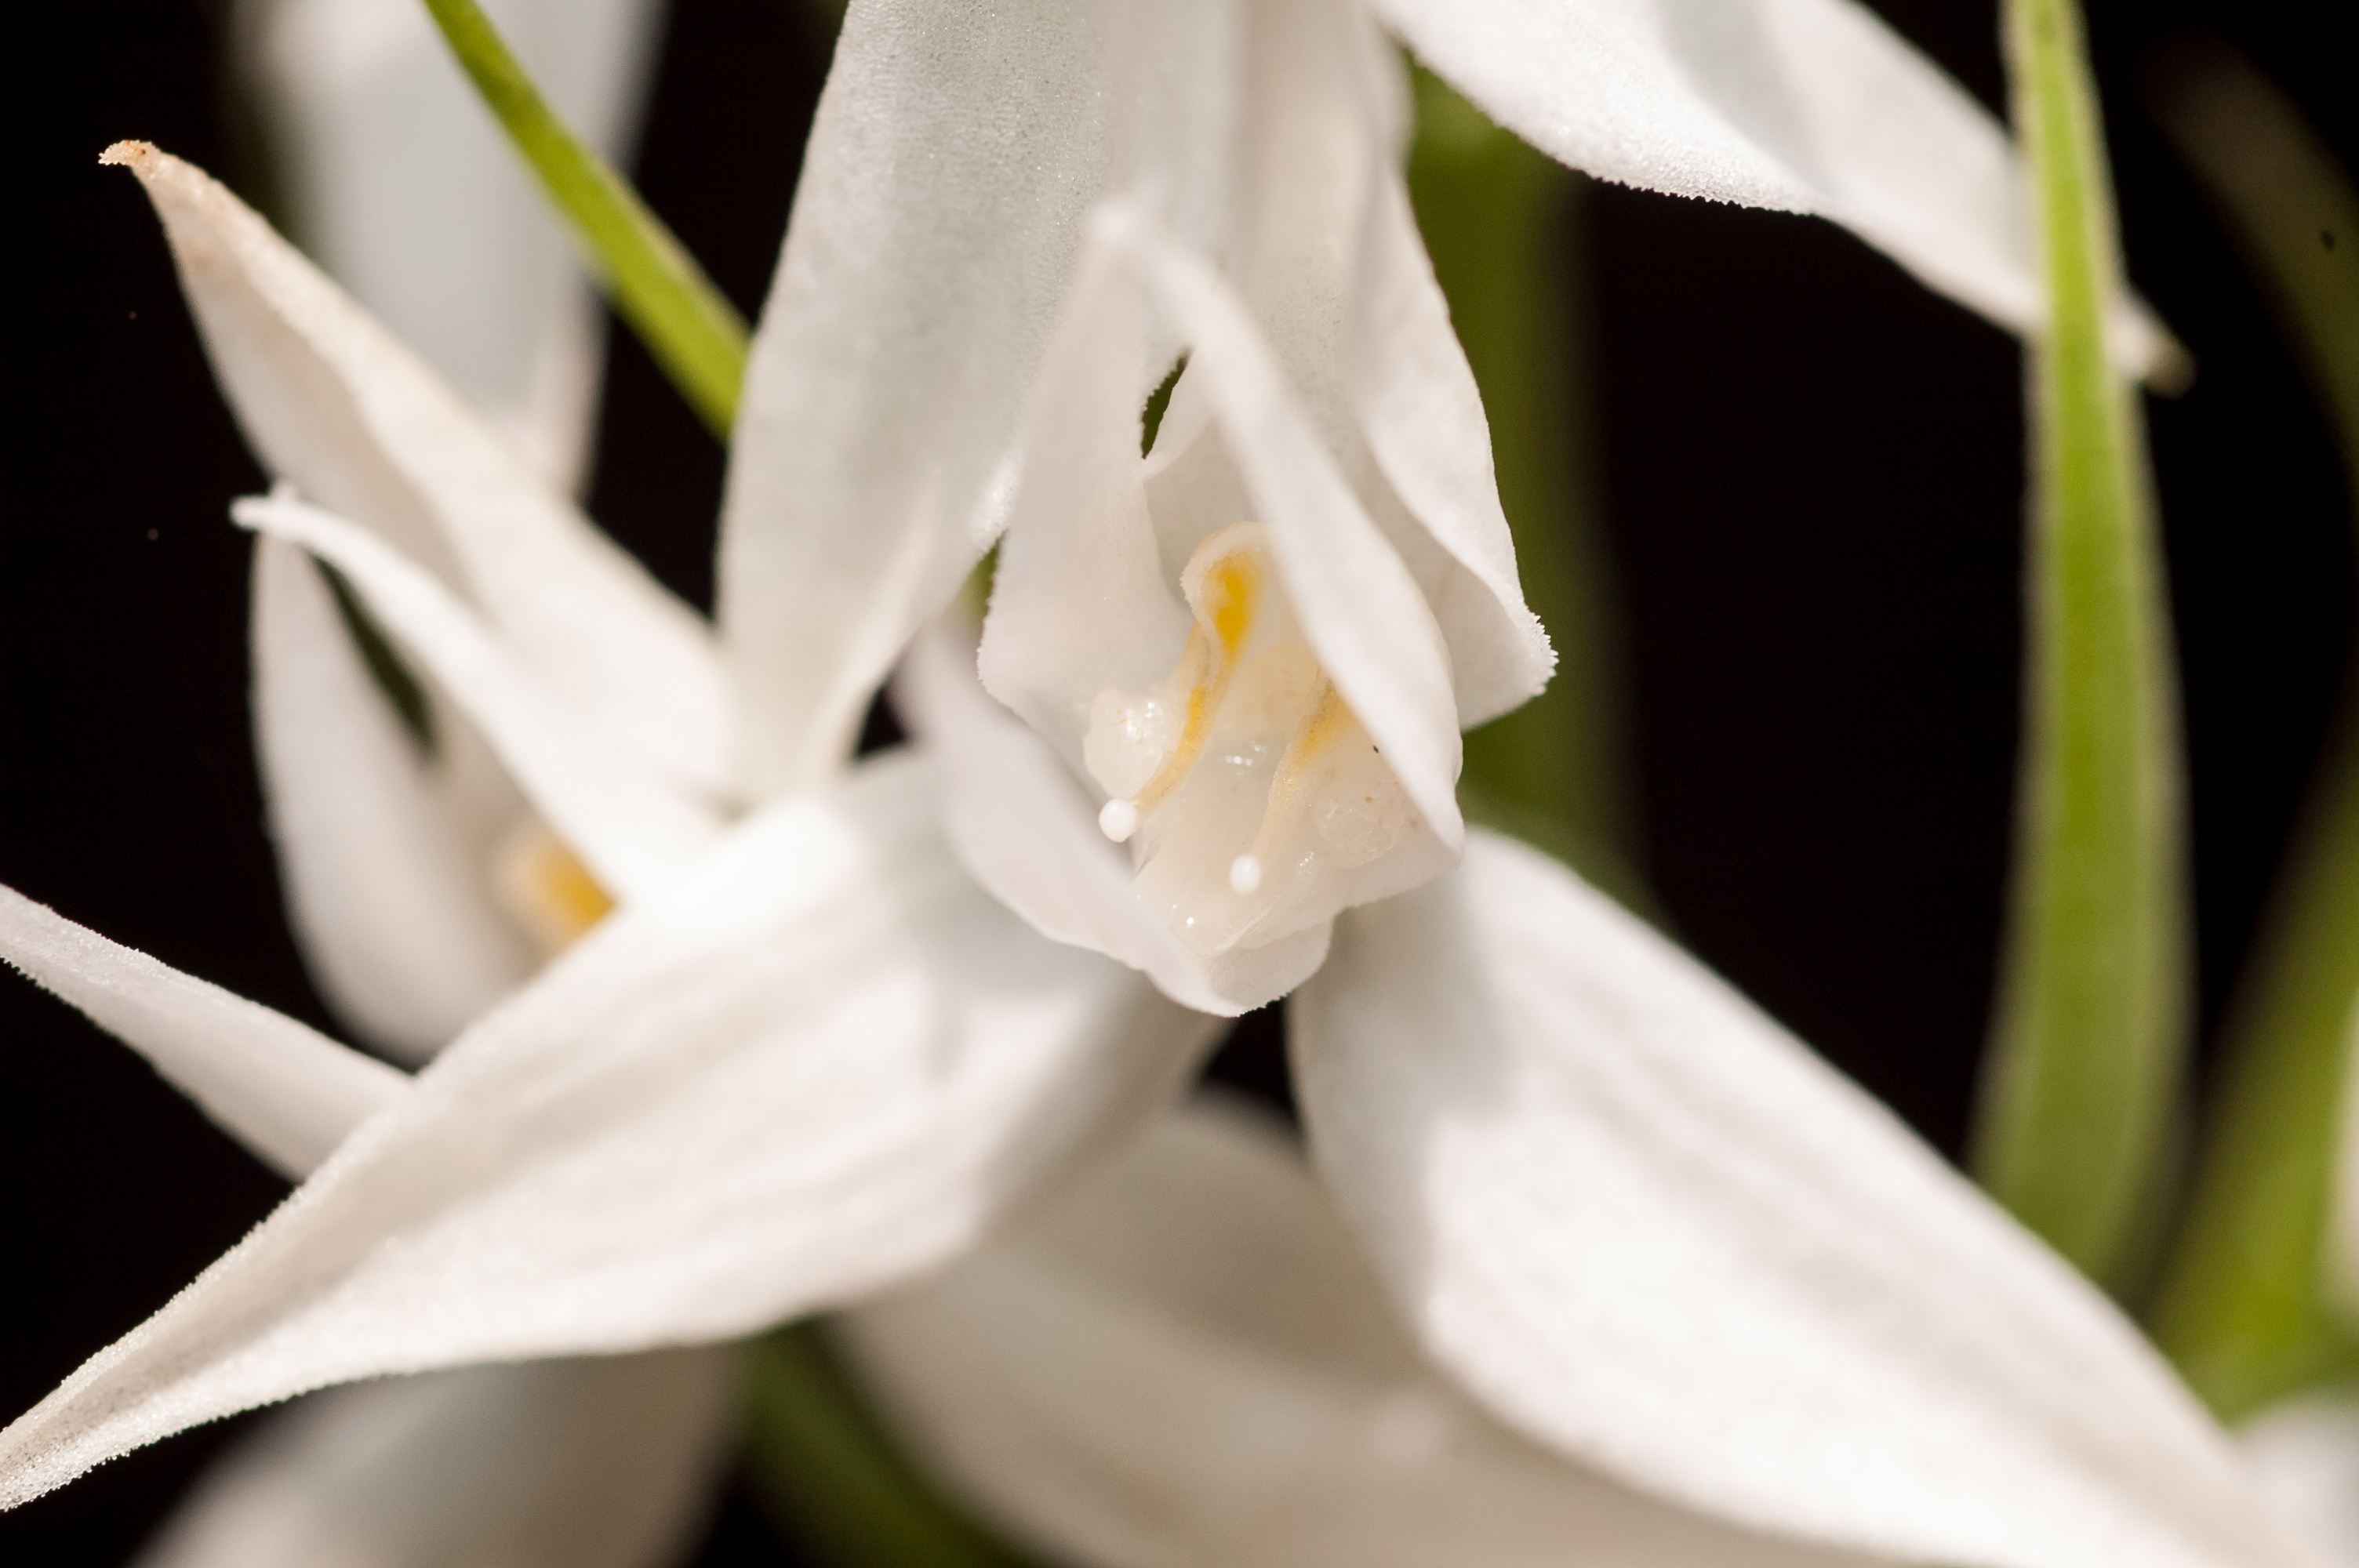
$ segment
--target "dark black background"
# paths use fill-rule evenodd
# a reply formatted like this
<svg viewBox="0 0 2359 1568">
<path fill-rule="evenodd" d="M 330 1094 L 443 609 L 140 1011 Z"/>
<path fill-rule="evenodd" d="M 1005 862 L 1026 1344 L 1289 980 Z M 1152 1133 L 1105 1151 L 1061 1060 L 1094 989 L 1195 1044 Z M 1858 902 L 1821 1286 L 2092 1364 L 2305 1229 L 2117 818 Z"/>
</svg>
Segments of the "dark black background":
<svg viewBox="0 0 2359 1568">
<path fill-rule="evenodd" d="M 1608 189 L 1586 204 L 1608 531 L 1624 592 L 1648 871 L 1694 948 L 1955 1154 L 1962 1141 L 1993 965 L 2013 769 L 2022 465 L 2015 345 L 1829 225 Z M 217 7 L 192 0 L 93 1 L 5 9 L 5 340 L 0 340 L 0 879 L 118 939 L 326 1027 L 284 931 L 248 747 L 244 631 L 247 540 L 225 523 L 225 502 L 262 483 L 207 375 L 156 224 L 131 178 L 94 164 L 109 141 L 134 135 L 234 175 L 219 84 Z M 2198 356 L 2196 389 L 2151 409 L 2184 679 L 2207 1024 L 2240 958 L 2343 670 L 2353 578 L 2343 470 L 2254 289 L 2135 101 L 2134 69 L 2155 38 L 2201 20 L 2251 51 L 2354 154 L 2346 55 L 2325 38 L 2333 6 L 2102 4 L 2093 16 L 2133 276 Z M 136 1324 L 266 1211 L 283 1190 L 123 1049 L 12 977 L 0 985 L 0 1419 L 29 1406 L 85 1357 Z M 825 49 L 792 0 L 678 0 L 638 172 L 644 190 L 751 315 L 774 255 Z M 706 603 L 722 456 L 626 336 L 615 336 L 591 510 L 685 594 Z M 0 1562 L 117 1563 L 238 1422 L 161 1444 L 0 1520 Z M 1881 9 L 1989 103 L 2001 92 L 1988 0 L 1887 0 Z M 704 1561 L 786 1561 L 741 1501 L 730 1503 Z M 1243 1076 L 1270 1076 L 1266 1027 L 1232 1056 Z"/>
</svg>

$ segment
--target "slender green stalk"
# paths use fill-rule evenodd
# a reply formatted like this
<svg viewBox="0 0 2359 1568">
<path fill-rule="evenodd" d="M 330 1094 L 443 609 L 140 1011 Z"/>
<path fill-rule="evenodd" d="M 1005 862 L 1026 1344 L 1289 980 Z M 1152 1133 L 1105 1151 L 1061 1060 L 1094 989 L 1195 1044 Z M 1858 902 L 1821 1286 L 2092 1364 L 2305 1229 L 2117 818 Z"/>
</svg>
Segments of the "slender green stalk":
<svg viewBox="0 0 2359 1568">
<path fill-rule="evenodd" d="M 1584 180 L 1492 123 L 1439 79 L 1421 70 L 1417 74 L 1418 132 L 1409 160 L 1409 186 L 1418 221 L 1489 416 L 1495 466 L 1527 596 L 1555 641 L 1560 665 L 1542 697 L 1468 735 L 1465 773 L 1470 811 L 1542 843 L 1625 899 L 1638 895 L 1631 801 L 1624 769 L 1618 630 L 1594 524 L 1583 333 L 1577 303 L 1584 269 L 1579 220 Z"/>
<path fill-rule="evenodd" d="M 2359 1374 L 2359 1339 L 2329 1300 L 2327 1240 L 2350 1028 L 2359 986 L 2359 665 L 2357 662 L 2252 958 L 2223 1028 L 2223 1079 L 2183 1235 L 2168 1270 L 2153 1319 L 2158 1339 L 2218 1414 L 2232 1420 L 2315 1382 Z M 2188 45 L 2159 61 L 2151 95 L 2157 117 L 2258 275 L 2337 432 L 2359 501 L 2359 193 L 2297 109 L 2247 62 L 2221 45 Z"/>
<path fill-rule="evenodd" d="M 758 1495 L 812 1561 L 828 1568 L 1026 1568 L 1026 1560 L 990 1538 L 945 1500 L 903 1459 L 891 1439 L 879 1429 L 836 1365 L 817 1328 L 806 1323 L 774 1331 L 750 1346 L 745 1390 L 747 1461 Z"/>
<path fill-rule="evenodd" d="M 2102 131 L 2075 0 L 2006 0 L 2004 16 L 2016 124 L 2031 168 L 2049 318 L 2029 346 L 2032 466 L 2026 741 L 2008 935 L 1976 1148 L 1977 1173 L 1998 1198 L 2092 1277 L 2117 1281 L 2147 1214 L 2183 1068 L 2187 946 L 2172 674 L 2158 546 L 2136 395 L 2109 362 L 2105 317 L 2122 290 Z"/>
<path fill-rule="evenodd" d="M 568 222 L 619 310 L 706 424 L 724 441 L 728 438 L 747 361 L 746 324 L 685 250 L 623 178 L 578 140 L 556 115 L 474 0 L 424 0 L 458 59 Z"/>
</svg>

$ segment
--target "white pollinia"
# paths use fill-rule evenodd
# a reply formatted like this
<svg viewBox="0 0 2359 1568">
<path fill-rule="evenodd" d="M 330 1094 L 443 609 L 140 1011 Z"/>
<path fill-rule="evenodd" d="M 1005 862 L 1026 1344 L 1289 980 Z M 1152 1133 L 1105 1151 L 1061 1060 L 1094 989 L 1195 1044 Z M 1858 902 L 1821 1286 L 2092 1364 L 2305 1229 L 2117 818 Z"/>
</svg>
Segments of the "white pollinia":
<svg viewBox="0 0 2359 1568">
<path fill-rule="evenodd" d="M 18 1502 L 168 1432 L 309 1389 L 381 1374 L 711 1341 L 891 1288 L 963 1254 L 1017 1206 L 1128 1141 L 1189 1078 L 1222 1014 L 1298 986 L 1296 1065 L 1314 1162 L 1396 1314 L 1451 1393 L 1390 1340 L 1367 1376 L 1422 1390 L 1386 1442 L 1413 1454 L 1430 1411 L 1480 1450 L 1465 1484 L 1503 1511 L 1592 1506 L 1666 1551 L 1864 1555 L 1967 1568 L 2290 1568 L 2314 1560 L 2274 1525 L 2225 1442 L 2120 1315 L 1861 1094 L 1676 947 L 1549 860 L 1458 819 L 1458 730 L 1536 690 L 1549 654 L 1517 590 L 1480 409 L 1401 194 L 1399 62 L 1357 0 L 858 0 L 846 21 L 737 430 L 723 554 L 721 637 L 614 547 L 419 362 L 217 186 L 150 147 L 116 149 L 154 196 L 223 385 L 282 491 L 237 508 L 259 539 L 261 700 L 309 719 L 265 727 L 283 834 L 321 837 L 295 902 L 346 1010 L 424 1054 L 434 1018 L 491 1004 L 411 1079 L 16 903 L 0 905 L 0 951 L 128 1041 L 284 1166 L 333 1151 L 281 1209 L 158 1314 L 0 1434 L 0 1503 Z M 2028 276 L 2018 235 L 1961 168 L 2017 179 L 1996 127 L 1864 13 L 1826 0 L 1772 0 L 1692 15 L 1671 0 L 1482 1 L 1432 60 L 1544 143 L 1624 178 L 1828 212 L 1985 305 Z M 950 632 L 923 645 L 906 688 L 924 749 L 848 766 L 849 734 L 872 689 L 1000 533 L 1006 547 L 977 665 Z M 307 555 L 332 565 L 424 684 L 438 741 L 420 752 L 353 659 Z M 1139 406 L 1186 352 L 1154 453 L 1139 454 Z M 1595 1472 L 1543 1503 L 1540 1449 Z M 1820 133 L 1869 102 L 1884 143 Z M 1467 1509 L 1440 1469 L 1418 1529 Z M 1405 3 L 1385 14 L 1413 43 L 1441 26 Z M 1234 1397 L 1292 1403 L 1299 1368 Z M 533 939 L 588 932 L 529 979 Z M 1550 48 L 1589 62 L 1549 100 Z M 441 992 L 404 987 L 473 948 Z M 1187 1310 L 1187 1278 L 1130 1280 Z"/>
</svg>

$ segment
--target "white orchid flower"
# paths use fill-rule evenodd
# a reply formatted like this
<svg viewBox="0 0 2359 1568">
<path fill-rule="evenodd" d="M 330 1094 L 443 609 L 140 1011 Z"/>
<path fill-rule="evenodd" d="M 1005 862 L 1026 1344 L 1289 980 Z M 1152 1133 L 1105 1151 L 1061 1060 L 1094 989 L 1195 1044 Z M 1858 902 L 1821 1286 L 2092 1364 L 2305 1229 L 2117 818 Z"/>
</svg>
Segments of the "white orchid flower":
<svg viewBox="0 0 2359 1568">
<path fill-rule="evenodd" d="M 542 473 L 568 491 L 582 479 L 601 356 L 602 314 L 572 245 L 417 0 L 241 0 L 235 15 L 240 62 L 268 134 L 274 169 L 295 236 L 357 299 L 523 447 Z M 486 9 L 569 126 L 612 163 L 625 163 L 656 63 L 660 0 L 487 0 Z"/>
<path fill-rule="evenodd" d="M 2297 1563 L 2216 1431 L 2113 1310 L 1857 1091 L 1669 944 L 1540 856 L 1457 825 L 1448 796 L 1459 722 L 1528 690 L 1546 656 L 1512 587 L 1478 415 L 1390 167 L 1400 86 L 1365 15 L 1346 2 L 967 8 L 855 5 L 832 77 L 735 446 L 722 593 L 733 680 L 698 623 L 539 485 L 402 351 L 208 181 L 149 150 L 125 154 L 156 195 L 221 373 L 258 448 L 299 494 L 240 509 L 286 566 L 295 544 L 335 564 L 615 910 L 408 1083 L 296 1025 L 127 954 L 20 901 L 0 903 L 9 957 L 147 1053 L 245 1138 L 325 1162 L 288 1203 L 171 1303 L 0 1435 L 0 1503 L 24 1499 L 168 1431 L 313 1387 L 385 1373 L 721 1339 L 888 1286 L 964 1250 L 1014 1204 L 1121 1140 L 1188 1076 L 1209 1030 L 1090 945 L 1227 1011 L 1332 937 L 1332 954 L 1299 994 L 1297 1051 L 1313 1154 L 1424 1351 L 1508 1428 L 1636 1488 L 1750 1529 L 1893 1558 L 2003 1568 Z M 1044 942 L 962 871 L 936 820 L 938 763 L 908 757 L 841 765 L 865 695 L 1003 522 L 1014 524 L 985 666 L 1021 698 L 1102 681 L 1079 657 L 1144 658 L 1147 639 L 1099 648 L 1016 610 L 1062 570 L 1052 529 L 1147 576 L 1175 634 L 1185 563 L 1141 549 L 1139 522 L 1198 524 L 1215 481 L 1245 498 L 1270 599 L 1254 627 L 1292 625 L 1417 816 L 1393 842 L 1440 852 L 1317 888 L 1252 961 L 1223 965 L 1135 894 L 1094 802 L 1050 746 L 937 659 L 915 672 L 964 854 L 1060 943 Z M 1645 92 L 1602 94 L 1570 124 L 1710 184 L 1756 70 L 1723 67 L 1667 13 L 1589 6 L 1569 31 Z M 1838 42 L 1762 57 L 1810 104 L 1880 103 L 1897 144 L 1934 124 L 2013 187 L 2004 140 L 1912 56 L 1855 14 L 1778 4 Z M 1183 344 L 1192 351 L 1153 471 L 1113 441 Z M 1860 178 L 1813 210 L 1949 212 L 1951 183 Z M 482 863 L 445 856 L 440 896 L 482 898 Z M 1198 858 L 1235 897 L 1252 838 Z M 383 819 L 436 804 L 396 774 Z M 1080 421 L 1064 455 L 1050 438 L 1058 406 Z M 1088 712 L 1059 719 L 1088 763 Z M 1138 320 L 1093 352 L 1085 325 Z M 1095 688 L 1147 692 L 1169 665 Z M 518 879 L 566 909 L 561 878 Z M 374 703 L 345 651 L 346 695 Z"/>
<path fill-rule="evenodd" d="M 2266 1497 L 2292 1527 L 2317 1545 L 2324 1561 L 2343 1564 L 2359 1561 L 2359 1393 L 2343 1387 L 2309 1392 L 2273 1405 L 2238 1429 L 2238 1443 Z"/>
</svg>

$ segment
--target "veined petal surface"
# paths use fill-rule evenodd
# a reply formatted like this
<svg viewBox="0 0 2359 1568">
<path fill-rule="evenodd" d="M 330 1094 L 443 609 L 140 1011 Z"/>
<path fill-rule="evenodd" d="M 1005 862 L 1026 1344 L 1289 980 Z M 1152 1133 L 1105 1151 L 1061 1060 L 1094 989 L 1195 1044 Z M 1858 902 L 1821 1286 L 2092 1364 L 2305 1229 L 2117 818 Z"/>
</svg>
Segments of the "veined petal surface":
<svg viewBox="0 0 2359 1568">
<path fill-rule="evenodd" d="M 1054 1559 L 1115 1568 L 1541 1568 L 1576 1559 L 1595 1568 L 1844 1568 L 1864 1559 L 1749 1534 L 1670 1507 L 1560 1459 L 1501 1428 L 1422 1361 L 1343 1217 L 1293 1147 L 1261 1116 L 1216 1100 L 1187 1106 L 1026 1225 L 944 1272 L 843 1314 L 837 1327 L 856 1365 L 915 1451 L 1008 1532 Z"/>
<path fill-rule="evenodd" d="M 1877 1105 L 1656 933 L 1536 850 L 1477 833 L 1458 872 L 1415 893 L 1345 915 L 1328 964 L 1296 997 L 1297 1084 L 1316 1156 L 1427 1349 L 1510 1424 L 1645 1488 L 1741 1522 L 1898 1559 L 1981 1568 L 2071 1568 L 2096 1563 L 2188 1568 L 2316 1563 L 2272 1522 L 2223 1434 L 2110 1303 L 1968 1185 Z"/>
<path fill-rule="evenodd" d="M 735 1358 L 726 1347 L 697 1347 L 636 1356 L 547 1360 L 469 1368 L 327 1390 L 277 1416 L 213 1466 L 134 1565 L 137 1568 L 644 1568 L 675 1560 L 707 1509 L 734 1419 Z"/>
<path fill-rule="evenodd" d="M 105 155 L 136 173 L 163 220 L 182 282 L 222 386 L 264 465 L 311 501 L 370 527 L 468 598 L 551 686 L 624 748 L 690 786 L 721 796 L 734 784 L 730 700 L 716 646 L 705 623 L 589 524 L 430 372 L 245 205 L 200 170 L 144 143 L 122 142 Z"/>
<path fill-rule="evenodd" d="M 1606 179 L 1669 193 L 1815 214 L 1843 223 L 1937 288 L 2017 331 L 2034 329 L 2045 309 L 2032 254 L 2028 200 L 2019 159 L 1996 118 L 1864 6 L 1843 0 L 1503 0 L 1470 6 L 1441 0 L 1373 0 L 1375 9 L 1420 58 L 1506 127 L 1561 161 Z M 2148 317 L 2124 303 L 2124 368 L 2149 372 L 2178 351 Z"/>
<path fill-rule="evenodd" d="M 24 1502 L 110 1457 L 194 1423 L 338 1381 L 476 1362 L 619 1351 L 735 1337 L 811 1309 L 847 1302 L 953 1255 L 1040 1184 L 1128 1131 L 1175 1092 L 1200 1058 L 1212 1026 L 1102 957 L 1040 939 L 959 872 L 936 829 L 936 784 L 921 761 L 898 755 L 752 816 L 698 866 L 606 920 L 423 1070 L 397 1107 L 364 1125 L 285 1206 L 143 1326 L 96 1357 L 0 1436 L 0 1505 Z"/>
<path fill-rule="evenodd" d="M 364 665 L 317 566 L 296 546 L 266 535 L 256 539 L 252 601 L 255 724 L 260 771 L 291 921 L 312 975 L 337 1012 L 362 1038 L 413 1064 L 429 1058 L 491 1003 L 526 980 L 538 962 L 522 935 L 493 903 L 487 876 L 495 838 L 506 823 L 471 820 L 458 774 L 468 766 L 455 711 L 437 714 L 440 743 L 430 762 L 407 732 Z"/>
<path fill-rule="evenodd" d="M 570 240 L 417 0 L 244 0 L 237 9 L 239 50 L 264 117 L 293 233 L 365 308 L 519 442 L 560 491 L 573 490 L 582 472 L 600 360 L 601 312 Z M 571 129 L 621 167 L 657 56 L 658 0 L 487 0 L 485 10 Z"/>
<path fill-rule="evenodd" d="M 293 1020 L 97 935 L 7 888 L 0 887 L 0 957 L 131 1045 L 220 1125 L 282 1173 L 299 1180 L 326 1157 L 353 1128 L 401 1098 L 409 1081 L 405 1074 L 331 1041 Z"/>
<path fill-rule="evenodd" d="M 343 572 L 371 611 L 481 727 L 520 785 L 612 894 L 627 898 L 660 882 L 709 846 L 722 829 L 718 814 L 613 746 L 430 575 L 358 524 L 301 503 L 277 496 L 240 500 L 232 510 L 241 524 L 311 550 Z"/>
<path fill-rule="evenodd" d="M 980 7 L 914 0 L 853 0 L 815 121 L 781 263 L 757 333 L 737 430 L 723 524 L 721 614 L 746 712 L 753 778 L 766 790 L 818 779 L 846 755 L 869 697 L 910 637 L 946 601 L 1000 526 L 1015 477 L 1007 465 L 1025 399 L 1078 264 L 1084 214 L 1102 195 L 1147 180 L 1161 191 L 1170 222 L 1197 243 L 1214 243 L 1223 216 L 1242 18 L 1238 0 L 1022 0 Z M 1126 403 L 1134 412 L 1171 362 L 1169 351 L 1139 369 Z"/>
</svg>

